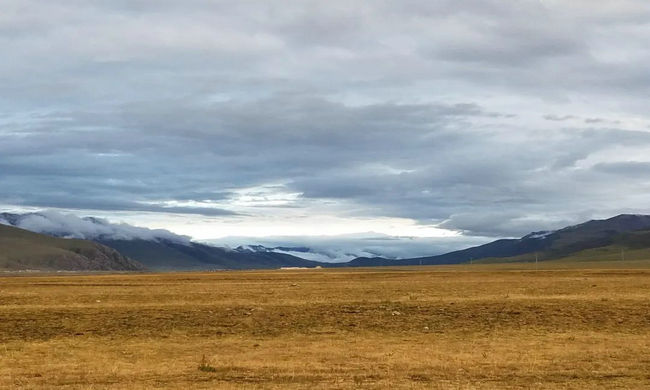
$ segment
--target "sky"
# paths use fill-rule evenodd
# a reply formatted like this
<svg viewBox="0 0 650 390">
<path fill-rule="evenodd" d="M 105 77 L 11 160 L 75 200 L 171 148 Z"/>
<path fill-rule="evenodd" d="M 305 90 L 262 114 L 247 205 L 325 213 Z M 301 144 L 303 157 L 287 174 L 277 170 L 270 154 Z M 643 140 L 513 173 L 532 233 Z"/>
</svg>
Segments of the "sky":
<svg viewBox="0 0 650 390">
<path fill-rule="evenodd" d="M 401 238 L 431 245 L 431 252 L 502 237 L 511 237 L 623 213 L 650 213 L 650 2 L 643 0 L 538 0 L 266 1 L 69 0 L 57 1 L 3 0 L 0 18 L 0 205 L 3 211 L 53 210 L 171 231 L 201 240 L 220 239 L 299 241 L 319 236 Z"/>
</svg>

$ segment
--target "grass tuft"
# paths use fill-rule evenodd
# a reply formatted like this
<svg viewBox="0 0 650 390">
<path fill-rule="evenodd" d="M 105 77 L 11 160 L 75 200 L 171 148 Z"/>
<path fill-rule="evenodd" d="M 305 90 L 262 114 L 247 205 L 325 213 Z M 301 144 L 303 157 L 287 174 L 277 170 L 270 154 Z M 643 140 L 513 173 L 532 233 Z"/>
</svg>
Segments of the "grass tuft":
<svg viewBox="0 0 650 390">
<path fill-rule="evenodd" d="M 214 366 L 210 365 L 209 361 L 205 358 L 207 357 L 203 353 L 201 361 L 198 367 L 198 370 L 204 372 L 216 372 L 217 370 Z"/>
</svg>

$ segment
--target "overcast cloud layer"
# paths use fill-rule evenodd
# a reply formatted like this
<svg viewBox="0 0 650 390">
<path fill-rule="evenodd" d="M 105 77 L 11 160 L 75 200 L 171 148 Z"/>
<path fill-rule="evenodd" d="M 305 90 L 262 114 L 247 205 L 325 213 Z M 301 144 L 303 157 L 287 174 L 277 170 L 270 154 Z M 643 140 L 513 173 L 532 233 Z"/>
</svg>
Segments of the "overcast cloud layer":
<svg viewBox="0 0 650 390">
<path fill-rule="evenodd" d="M 41 208 L 75 210 L 206 238 L 227 235 L 276 235 L 333 234 L 374 231 L 392 235 L 438 235 L 444 228 L 469 236 L 515 236 L 624 212 L 650 213 L 650 71 L 650 2 L 645 0 L 391 1 L 73 1 L 3 0 L 0 21 L 0 191 L 0 203 L 9 209 Z"/>
</svg>

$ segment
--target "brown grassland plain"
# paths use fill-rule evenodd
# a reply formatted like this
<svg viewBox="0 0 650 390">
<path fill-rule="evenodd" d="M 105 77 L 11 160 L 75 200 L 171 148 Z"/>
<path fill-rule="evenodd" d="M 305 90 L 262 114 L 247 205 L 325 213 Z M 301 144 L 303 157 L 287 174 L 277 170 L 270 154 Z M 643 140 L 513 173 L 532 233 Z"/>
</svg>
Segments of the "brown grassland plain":
<svg viewBox="0 0 650 390">
<path fill-rule="evenodd" d="M 356 269 L 191 273 L 0 276 L 0 388 L 70 388 L 91 389 L 192 388 L 455 388 L 463 389 L 482 388 L 650 388 L 650 261 L 567 264 L 542 263 L 538 272 L 526 264 Z"/>
</svg>

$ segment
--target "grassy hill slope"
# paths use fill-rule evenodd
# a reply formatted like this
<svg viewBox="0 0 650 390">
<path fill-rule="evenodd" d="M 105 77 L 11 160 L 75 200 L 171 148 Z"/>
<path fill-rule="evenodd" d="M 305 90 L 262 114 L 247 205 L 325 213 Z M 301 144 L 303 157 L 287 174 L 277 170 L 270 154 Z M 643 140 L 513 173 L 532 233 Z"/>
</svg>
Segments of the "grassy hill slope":
<svg viewBox="0 0 650 390">
<path fill-rule="evenodd" d="M 83 240 L 57 238 L 31 232 L 10 226 L 0 225 L 0 270 L 128 270 L 138 270 L 143 269 L 142 265 L 123 256 L 115 250 L 94 242 Z"/>
<path fill-rule="evenodd" d="M 558 253 L 552 250 L 542 251 L 535 253 L 529 253 L 516 256 L 499 258 L 500 257 L 491 257 L 475 260 L 474 263 L 479 264 L 506 263 L 529 263 L 534 262 L 536 255 L 539 261 L 578 262 L 631 261 L 650 260 L 650 231 L 645 230 L 617 234 L 613 234 L 604 241 L 606 244 L 601 246 L 570 252 L 563 251 Z"/>
</svg>

